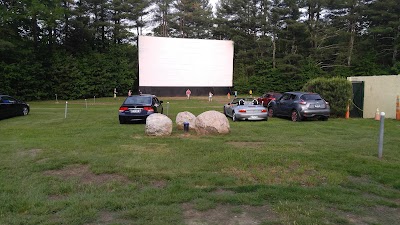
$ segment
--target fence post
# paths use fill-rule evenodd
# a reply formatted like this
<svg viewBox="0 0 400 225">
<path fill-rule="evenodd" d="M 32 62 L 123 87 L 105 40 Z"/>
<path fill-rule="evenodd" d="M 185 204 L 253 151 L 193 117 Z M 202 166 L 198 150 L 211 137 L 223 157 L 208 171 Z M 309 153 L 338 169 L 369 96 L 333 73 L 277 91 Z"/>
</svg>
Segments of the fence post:
<svg viewBox="0 0 400 225">
<path fill-rule="evenodd" d="M 383 154 L 383 147 L 384 131 L 384 126 L 385 112 L 381 112 L 380 117 L 380 125 L 379 138 L 378 151 L 378 155 L 379 159 L 381 159 Z"/>
</svg>

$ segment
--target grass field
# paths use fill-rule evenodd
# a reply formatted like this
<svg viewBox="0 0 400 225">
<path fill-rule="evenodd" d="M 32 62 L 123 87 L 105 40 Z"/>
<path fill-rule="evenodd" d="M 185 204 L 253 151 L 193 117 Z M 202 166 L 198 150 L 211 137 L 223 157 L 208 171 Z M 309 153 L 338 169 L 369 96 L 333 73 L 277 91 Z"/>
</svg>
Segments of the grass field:
<svg viewBox="0 0 400 225">
<path fill-rule="evenodd" d="M 260 122 L 230 122 L 231 134 L 218 136 L 197 136 L 192 130 L 188 136 L 174 128 L 171 137 L 149 137 L 144 134 L 145 124 L 134 124 L 120 125 L 118 121 L 118 109 L 123 99 L 102 98 L 88 101 L 87 109 L 84 100 L 69 101 L 67 118 L 63 118 L 65 102 L 30 102 L 31 112 L 27 117 L 18 117 L 0 121 L 0 224 L 12 225 L 17 224 L 161 224 L 216 225 L 287 224 L 400 224 L 400 121 L 386 119 L 383 158 L 378 160 L 378 141 L 379 122 L 371 119 L 331 119 L 325 122 L 317 121 L 292 122 L 287 119 L 275 118 Z M 208 110 L 221 111 L 227 97 L 217 97 L 210 104 L 206 97 L 187 100 L 183 98 L 164 98 L 164 112 L 174 121 L 178 112 L 189 111 L 196 115 Z"/>
</svg>

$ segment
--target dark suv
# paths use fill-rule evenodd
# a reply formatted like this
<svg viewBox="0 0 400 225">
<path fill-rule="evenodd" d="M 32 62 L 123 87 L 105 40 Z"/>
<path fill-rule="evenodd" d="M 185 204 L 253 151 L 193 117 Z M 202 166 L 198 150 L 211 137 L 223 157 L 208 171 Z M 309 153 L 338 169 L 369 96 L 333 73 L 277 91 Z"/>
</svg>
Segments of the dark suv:
<svg viewBox="0 0 400 225">
<path fill-rule="evenodd" d="M 137 121 L 144 121 L 150 115 L 154 113 L 163 113 L 163 107 L 162 105 L 163 101 L 161 101 L 154 95 L 148 95 L 143 94 L 139 95 L 135 95 L 127 97 L 119 109 L 119 121 L 121 125 L 128 122 Z"/>
<path fill-rule="evenodd" d="M 292 121 L 300 121 L 306 118 L 311 118 L 315 117 L 324 120 L 328 120 L 330 113 L 330 109 L 329 105 L 320 95 L 316 93 L 300 92 L 285 92 L 279 99 L 271 101 L 268 106 L 269 114 L 271 116 L 279 116 L 290 117 Z"/>
</svg>

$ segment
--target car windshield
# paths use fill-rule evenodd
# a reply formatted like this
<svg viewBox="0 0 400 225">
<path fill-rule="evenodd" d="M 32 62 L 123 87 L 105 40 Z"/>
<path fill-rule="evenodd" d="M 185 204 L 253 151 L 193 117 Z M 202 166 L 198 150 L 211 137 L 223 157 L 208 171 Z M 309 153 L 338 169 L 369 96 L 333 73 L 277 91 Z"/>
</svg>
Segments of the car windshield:
<svg viewBox="0 0 400 225">
<path fill-rule="evenodd" d="M 151 105 L 152 101 L 152 98 L 149 96 L 130 96 L 132 97 L 128 97 L 125 101 L 124 104 L 141 105 Z"/>
<path fill-rule="evenodd" d="M 304 94 L 306 95 L 302 95 L 301 98 L 301 99 L 306 101 L 309 100 L 320 100 L 322 99 L 320 95 L 316 94 Z"/>
</svg>

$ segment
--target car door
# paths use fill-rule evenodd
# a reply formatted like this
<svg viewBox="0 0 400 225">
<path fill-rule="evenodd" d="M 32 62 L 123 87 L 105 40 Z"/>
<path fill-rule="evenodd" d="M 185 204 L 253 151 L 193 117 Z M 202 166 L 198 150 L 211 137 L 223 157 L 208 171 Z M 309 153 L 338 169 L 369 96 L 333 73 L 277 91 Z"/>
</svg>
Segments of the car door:
<svg viewBox="0 0 400 225">
<path fill-rule="evenodd" d="M 157 97 L 153 97 L 153 105 L 156 113 L 163 113 L 163 107 L 161 102 Z"/>
<path fill-rule="evenodd" d="M 239 101 L 239 99 L 235 99 L 227 106 L 227 110 L 226 108 L 227 115 L 232 116 L 233 114 L 233 112 Z"/>
<path fill-rule="evenodd" d="M 295 108 L 295 101 L 297 97 L 295 94 L 290 94 L 286 96 L 284 103 L 281 108 L 283 116 L 291 116 L 292 109 Z"/>
<path fill-rule="evenodd" d="M 292 95 L 288 93 L 284 93 L 283 96 L 276 101 L 276 105 L 275 114 L 278 115 L 287 115 L 286 111 L 288 102 L 290 100 L 291 96 Z"/>
<path fill-rule="evenodd" d="M 8 96 L 3 96 L 1 99 L 1 118 L 6 118 L 11 117 L 16 115 L 17 101 L 14 99 Z"/>
<path fill-rule="evenodd" d="M 9 113 L 8 110 L 9 112 L 9 104 L 6 103 L 2 98 L 1 96 L 0 99 L 0 119 L 7 118 L 7 117 Z"/>
</svg>

